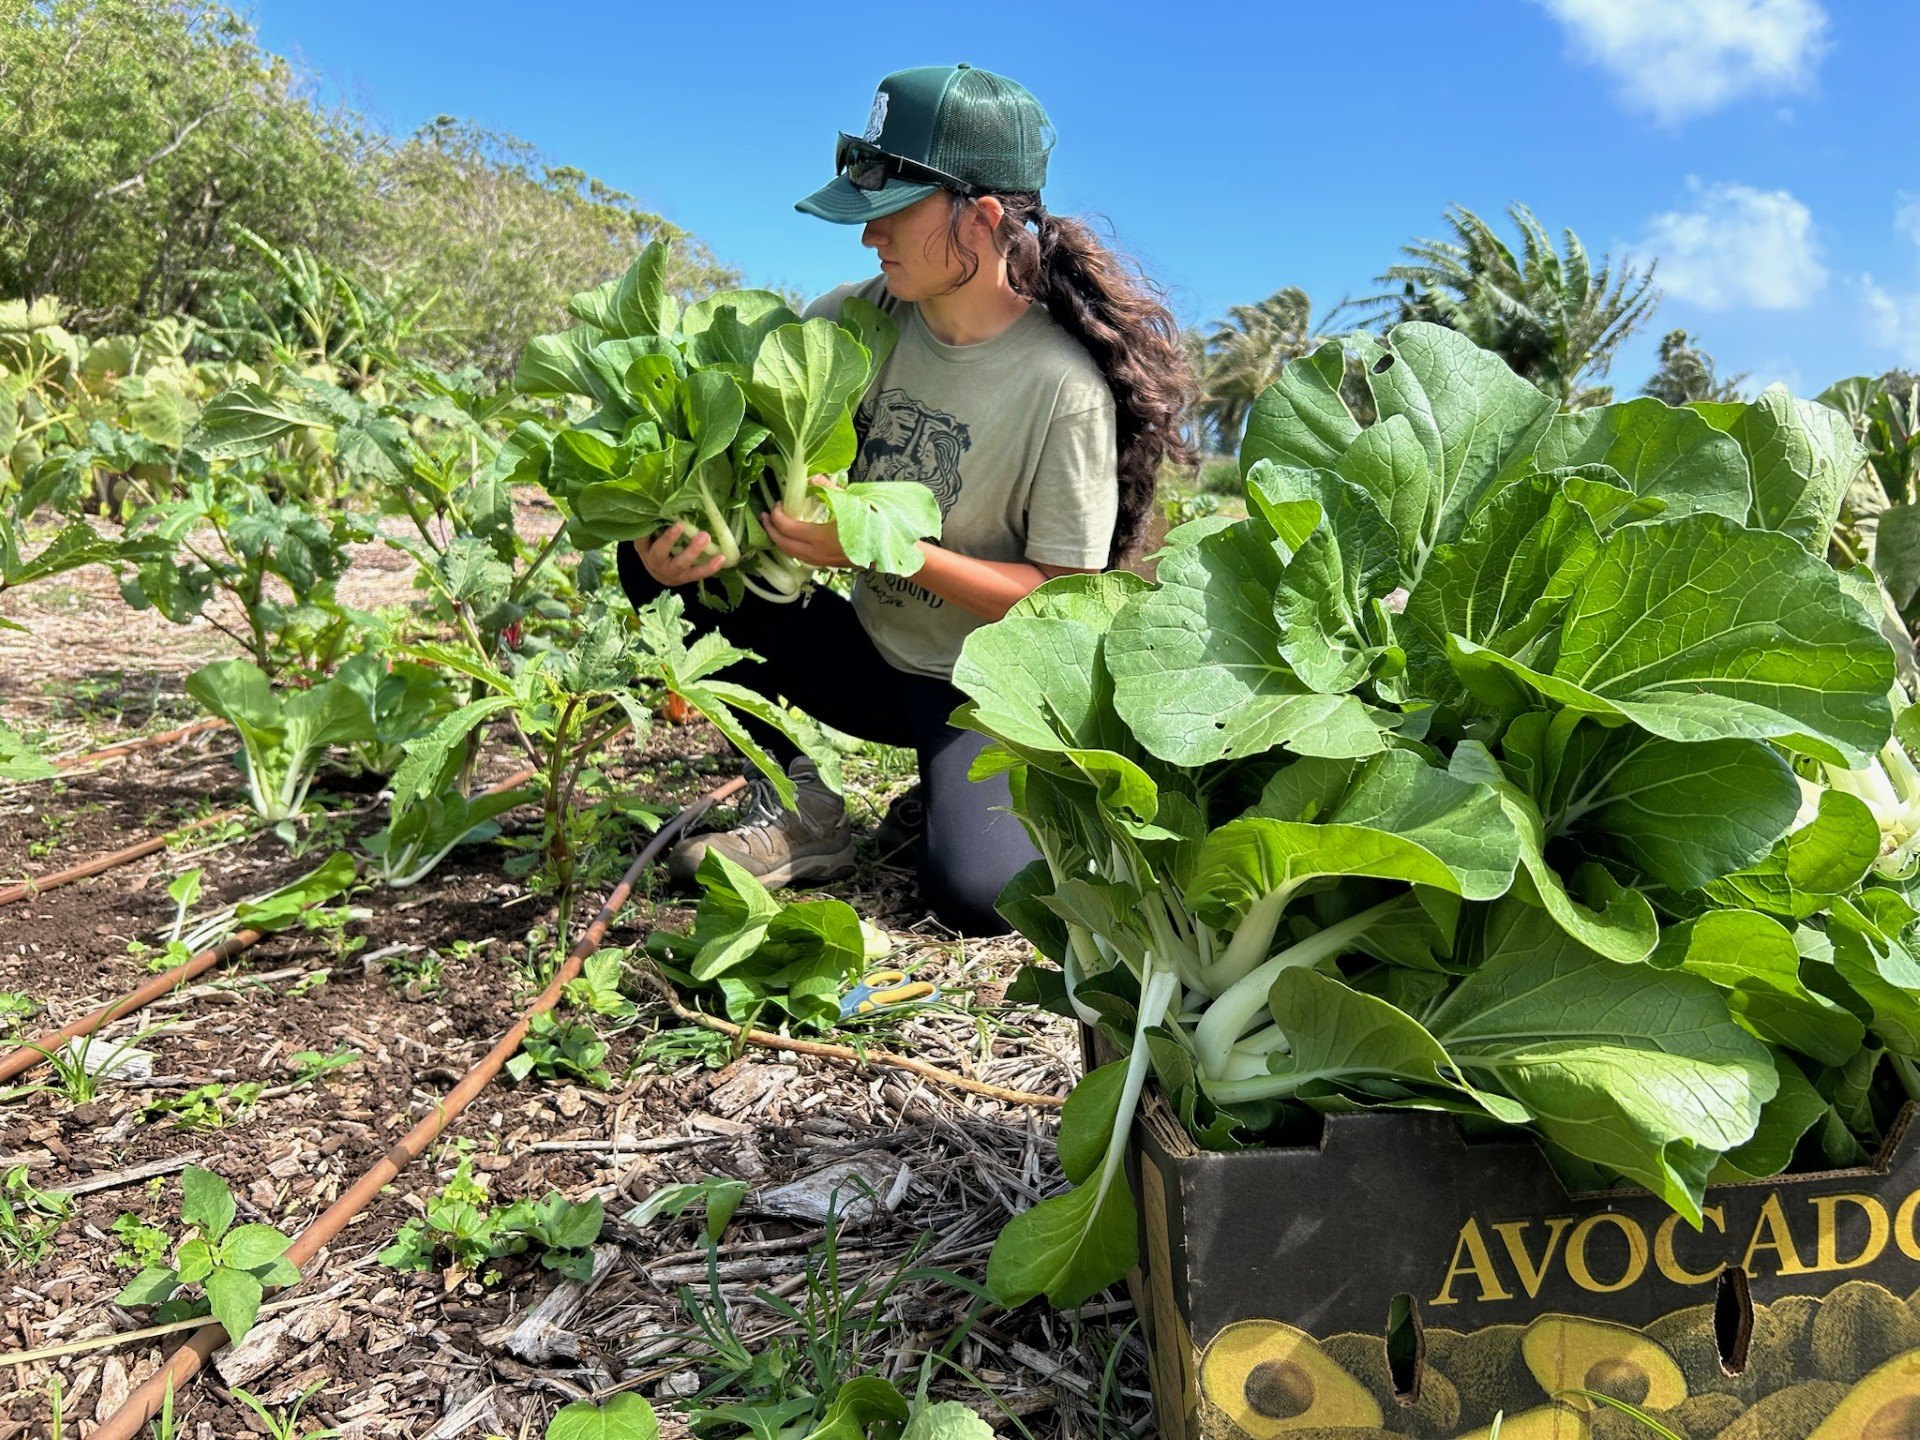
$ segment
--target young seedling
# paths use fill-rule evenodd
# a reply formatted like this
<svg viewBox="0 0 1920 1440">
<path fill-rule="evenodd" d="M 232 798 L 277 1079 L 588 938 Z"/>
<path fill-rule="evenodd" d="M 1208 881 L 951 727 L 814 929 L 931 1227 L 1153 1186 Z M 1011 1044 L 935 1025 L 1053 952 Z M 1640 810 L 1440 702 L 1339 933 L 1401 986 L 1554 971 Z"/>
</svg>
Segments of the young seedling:
<svg viewBox="0 0 1920 1440">
<path fill-rule="evenodd" d="M 677 1217 L 696 1207 L 705 1212 L 704 1232 L 709 1243 L 716 1245 L 749 1188 L 746 1181 L 710 1176 L 695 1182 L 667 1185 L 655 1191 L 625 1216 L 627 1223 L 640 1227 L 661 1216 Z"/>
<path fill-rule="evenodd" d="M 28 1047 L 44 1057 L 54 1078 L 51 1082 L 41 1081 L 0 1092 L 0 1099 L 13 1099 L 50 1090 L 58 1091 L 75 1107 L 88 1104 L 97 1098 L 101 1081 L 131 1067 L 144 1053 L 138 1049 L 139 1044 L 166 1027 L 156 1025 L 109 1046 L 97 1033 L 75 1038 L 53 1050 L 32 1044 Z"/>
<path fill-rule="evenodd" d="M 194 1232 L 176 1245 L 172 1265 L 151 1264 L 114 1297 L 120 1305 L 152 1305 L 160 1307 L 155 1319 L 160 1323 L 210 1313 L 236 1344 L 252 1327 L 267 1288 L 298 1282 L 301 1271 L 284 1256 L 291 1239 L 266 1223 L 234 1226 L 238 1205 L 222 1178 L 197 1166 L 188 1166 L 182 1176 L 181 1221 Z M 203 1294 L 194 1297 L 179 1292 L 197 1285 Z"/>
<path fill-rule="evenodd" d="M 283 1413 L 270 1409 L 260 1398 L 243 1388 L 235 1386 L 231 1393 L 251 1410 L 265 1426 L 269 1440 L 330 1440 L 343 1434 L 337 1427 L 303 1432 L 299 1427 L 299 1417 L 304 1404 L 327 1383 L 321 1380 L 315 1382 L 300 1393 Z"/>
<path fill-rule="evenodd" d="M 563 998 L 569 1004 L 615 1020 L 629 1019 L 637 1013 L 636 1006 L 621 992 L 624 964 L 629 952 L 618 948 L 608 948 L 588 956 L 583 963 L 580 976 L 563 987 Z"/>
<path fill-rule="evenodd" d="M 290 1084 L 300 1086 L 314 1083 L 330 1073 L 351 1065 L 361 1058 L 360 1051 L 344 1046 L 329 1054 L 307 1051 L 298 1052 L 290 1058 L 297 1070 Z"/>
<path fill-rule="evenodd" d="M 60 1226 L 71 1214 L 71 1200 L 62 1192 L 38 1189 L 32 1183 L 27 1165 L 18 1165 L 9 1169 L 0 1183 L 0 1251 L 5 1253 L 7 1267 L 36 1265 L 49 1252 Z"/>
<path fill-rule="evenodd" d="M 455 1271 L 473 1273 L 492 1260 L 521 1253 L 536 1255 L 543 1266 L 575 1279 L 586 1279 L 592 1271 L 591 1247 L 599 1238 L 604 1212 L 598 1196 L 583 1202 L 569 1202 L 556 1190 L 537 1200 L 521 1200 L 503 1207 L 492 1207 L 485 1183 L 473 1177 L 470 1159 L 462 1157 L 443 1192 L 429 1200 L 424 1218 L 407 1222 L 378 1258 L 395 1269 L 422 1270 L 434 1268 L 438 1254 L 448 1256 Z"/>
<path fill-rule="evenodd" d="M 531 1073 L 544 1079 L 577 1078 L 599 1089 L 606 1089 L 611 1083 L 611 1077 L 603 1064 L 609 1047 L 590 1024 L 580 1021 L 559 1021 L 549 1012 L 541 1012 L 533 1017 L 520 1051 L 507 1062 L 506 1068 L 515 1080 L 523 1080 Z"/>
<path fill-rule="evenodd" d="M 161 1264 L 168 1250 L 168 1238 L 165 1232 L 144 1222 L 131 1212 L 122 1212 L 110 1228 L 111 1233 L 120 1243 L 120 1247 L 110 1259 L 115 1268 L 140 1271 Z"/>
<path fill-rule="evenodd" d="M 151 1102 L 143 1108 L 143 1119 L 171 1118 L 177 1128 L 185 1130 L 215 1130 L 256 1104 L 264 1087 L 259 1081 L 230 1084 L 215 1082 L 194 1087 L 176 1097 Z"/>
</svg>

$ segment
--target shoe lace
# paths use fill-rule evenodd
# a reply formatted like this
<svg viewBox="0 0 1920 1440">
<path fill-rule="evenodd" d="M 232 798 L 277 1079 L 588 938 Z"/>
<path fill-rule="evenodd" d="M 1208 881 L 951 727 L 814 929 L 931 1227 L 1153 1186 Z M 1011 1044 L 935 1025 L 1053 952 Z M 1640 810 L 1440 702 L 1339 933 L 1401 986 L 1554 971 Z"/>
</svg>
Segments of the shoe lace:
<svg viewBox="0 0 1920 1440">
<path fill-rule="evenodd" d="M 748 777 L 746 799 L 734 830 L 761 829 L 776 825 L 785 811 L 771 779 L 757 772 Z"/>
</svg>

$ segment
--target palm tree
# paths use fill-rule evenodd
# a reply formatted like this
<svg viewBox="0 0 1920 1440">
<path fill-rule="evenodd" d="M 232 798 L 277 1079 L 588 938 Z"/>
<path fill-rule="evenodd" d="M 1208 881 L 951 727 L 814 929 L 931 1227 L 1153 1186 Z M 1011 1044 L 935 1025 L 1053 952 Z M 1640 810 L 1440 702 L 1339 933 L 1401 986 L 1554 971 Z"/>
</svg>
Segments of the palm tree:
<svg viewBox="0 0 1920 1440">
<path fill-rule="evenodd" d="M 1575 232 L 1563 230 L 1560 252 L 1528 207 L 1517 203 L 1507 209 L 1522 238 L 1518 257 L 1480 216 L 1456 204 L 1446 214 L 1451 240 L 1418 239 L 1402 247 L 1408 262 L 1392 266 L 1375 282 L 1400 288 L 1356 303 L 1373 307 L 1372 324 L 1424 319 L 1456 329 L 1500 356 L 1518 374 L 1571 410 L 1608 401 L 1612 388 L 1592 383 L 1604 376 L 1623 340 L 1648 319 L 1661 297 L 1652 287 L 1653 265 L 1642 271 L 1624 262 L 1616 276 L 1606 256 L 1596 269 Z"/>
<path fill-rule="evenodd" d="M 1205 332 L 1190 333 L 1189 347 L 1199 395 L 1198 416 L 1212 450 L 1224 454 L 1236 449 L 1249 412 L 1259 394 L 1273 384 L 1286 364 L 1313 349 L 1320 339 L 1311 320 L 1311 303 L 1305 291 L 1289 285 L 1257 303 L 1233 306 Z"/>
<path fill-rule="evenodd" d="M 1665 335 L 1659 345 L 1660 367 L 1642 389 L 1642 394 L 1654 397 L 1676 407 L 1698 400 L 1721 402 L 1738 401 L 1741 397 L 1741 385 L 1747 378 L 1747 372 L 1724 378 L 1718 376 L 1713 356 L 1697 345 L 1695 338 L 1683 329 L 1673 329 Z"/>
</svg>

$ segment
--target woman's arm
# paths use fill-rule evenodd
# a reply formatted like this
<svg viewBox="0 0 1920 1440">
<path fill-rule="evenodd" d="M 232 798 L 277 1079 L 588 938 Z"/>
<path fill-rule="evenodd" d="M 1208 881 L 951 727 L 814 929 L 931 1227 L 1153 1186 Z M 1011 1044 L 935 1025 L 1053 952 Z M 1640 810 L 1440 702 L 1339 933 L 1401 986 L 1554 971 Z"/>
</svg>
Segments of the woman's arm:
<svg viewBox="0 0 1920 1440">
<path fill-rule="evenodd" d="M 914 584 L 976 616 L 992 621 L 1003 617 L 1014 604 L 1049 579 L 1059 575 L 1091 572 L 1024 561 L 994 561 L 967 556 L 924 540 L 916 543 L 923 557 L 922 567 L 910 578 Z M 813 523 L 793 520 L 778 506 L 761 518 L 769 536 L 780 550 L 815 568 L 848 568 L 849 562 L 832 523 Z"/>
<path fill-rule="evenodd" d="M 916 543 L 925 560 L 921 568 L 911 577 L 911 582 L 975 615 L 991 621 L 1001 619 L 1012 606 L 1050 578 L 1060 575 L 1091 572 L 1024 561 L 1003 562 L 970 557 L 925 540 Z"/>
</svg>

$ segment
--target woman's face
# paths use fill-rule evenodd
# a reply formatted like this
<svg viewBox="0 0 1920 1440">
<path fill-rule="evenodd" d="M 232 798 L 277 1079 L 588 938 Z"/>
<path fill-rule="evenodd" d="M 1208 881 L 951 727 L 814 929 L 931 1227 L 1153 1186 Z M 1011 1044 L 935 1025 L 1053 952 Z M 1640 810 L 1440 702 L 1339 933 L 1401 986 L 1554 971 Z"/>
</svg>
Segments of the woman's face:
<svg viewBox="0 0 1920 1440">
<path fill-rule="evenodd" d="M 951 292 L 964 273 L 960 256 L 952 248 L 949 228 L 952 200 L 946 192 L 935 192 L 901 211 L 867 222 L 862 231 L 862 244 L 876 250 L 889 291 L 900 301 L 919 301 Z"/>
</svg>

